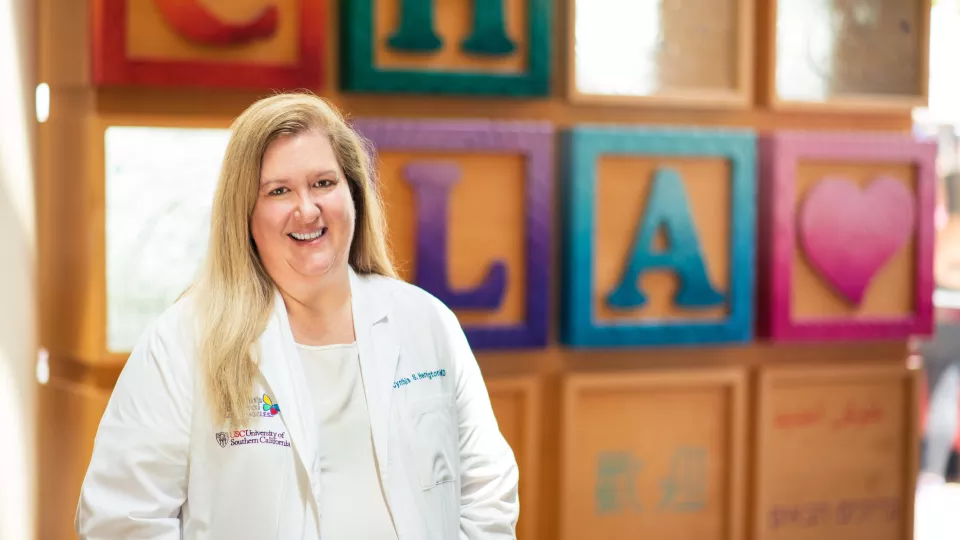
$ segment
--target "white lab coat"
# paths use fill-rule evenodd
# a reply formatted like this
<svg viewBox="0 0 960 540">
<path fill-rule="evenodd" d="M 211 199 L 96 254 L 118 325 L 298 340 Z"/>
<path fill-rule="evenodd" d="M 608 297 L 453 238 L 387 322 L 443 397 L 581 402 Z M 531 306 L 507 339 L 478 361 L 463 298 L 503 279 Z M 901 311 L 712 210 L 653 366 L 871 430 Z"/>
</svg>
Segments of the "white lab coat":
<svg viewBox="0 0 960 540">
<path fill-rule="evenodd" d="M 180 539 L 319 539 L 323 517 L 318 448 L 338 442 L 319 439 L 310 396 L 282 298 L 277 294 L 274 311 L 259 342 L 263 355 L 251 398 L 251 422 L 246 433 L 229 432 L 225 424 L 213 422 L 194 352 L 189 300 L 182 300 L 162 315 L 135 348 L 118 380 L 98 430 L 89 467 L 81 491 L 74 525 L 80 539 Z M 400 540 L 513 540 L 519 512 L 518 468 L 512 451 L 499 431 L 481 373 L 455 315 L 439 301 L 415 286 L 381 276 L 361 276 L 350 270 L 355 330 L 376 458 L 387 501 Z M 262 412 L 264 394 L 281 409 L 276 415 Z"/>
</svg>

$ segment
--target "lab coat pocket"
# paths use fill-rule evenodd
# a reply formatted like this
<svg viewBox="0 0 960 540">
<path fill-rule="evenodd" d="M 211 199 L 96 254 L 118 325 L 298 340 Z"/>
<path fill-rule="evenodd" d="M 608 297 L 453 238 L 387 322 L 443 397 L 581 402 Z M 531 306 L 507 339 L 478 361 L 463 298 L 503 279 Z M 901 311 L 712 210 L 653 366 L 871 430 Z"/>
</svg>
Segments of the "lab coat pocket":
<svg viewBox="0 0 960 540">
<path fill-rule="evenodd" d="M 422 490 L 427 490 L 448 482 L 453 482 L 457 474 L 459 458 L 457 427 L 452 397 L 448 394 L 420 399 L 407 403 L 407 412 L 405 420 L 408 425 L 408 436 L 410 456 L 419 478 Z"/>
</svg>

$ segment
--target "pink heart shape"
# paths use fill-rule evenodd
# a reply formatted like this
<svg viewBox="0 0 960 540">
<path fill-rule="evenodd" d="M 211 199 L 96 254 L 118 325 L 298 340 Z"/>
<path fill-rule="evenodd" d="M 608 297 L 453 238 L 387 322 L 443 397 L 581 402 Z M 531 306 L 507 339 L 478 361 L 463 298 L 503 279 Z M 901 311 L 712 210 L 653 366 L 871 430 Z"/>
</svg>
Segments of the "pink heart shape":
<svg viewBox="0 0 960 540">
<path fill-rule="evenodd" d="M 836 177 L 825 177 L 807 192 L 799 218 L 799 234 L 802 247 L 812 265 L 833 287 L 836 291 L 855 304 L 859 304 L 869 284 L 879 270 L 911 238 L 915 225 L 915 213 L 914 196 L 902 182 L 890 177 L 880 177 L 863 190 L 848 180 Z"/>
</svg>

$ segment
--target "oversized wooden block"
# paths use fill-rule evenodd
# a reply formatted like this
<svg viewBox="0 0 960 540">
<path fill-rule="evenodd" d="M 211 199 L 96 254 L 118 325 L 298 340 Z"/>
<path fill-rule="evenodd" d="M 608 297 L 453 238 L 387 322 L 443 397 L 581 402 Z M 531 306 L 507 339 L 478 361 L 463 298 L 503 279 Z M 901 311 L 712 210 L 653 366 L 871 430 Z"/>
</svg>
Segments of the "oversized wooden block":
<svg viewBox="0 0 960 540">
<path fill-rule="evenodd" d="M 486 383 L 492 405 L 500 430 L 511 447 L 517 461 L 520 473 L 519 493 L 521 505 L 520 519 L 517 526 L 518 538 L 522 540 L 537 540 L 541 507 L 539 486 L 541 471 L 540 465 L 543 447 L 541 433 L 543 422 L 541 415 L 541 404 L 542 394 L 539 380 L 534 376 L 487 378 Z"/>
<path fill-rule="evenodd" d="M 553 2 L 549 0 L 352 0 L 343 3 L 342 83 L 345 90 L 376 92 L 406 92 L 456 94 L 490 94 L 524 96 L 543 96 L 549 93 Z"/>
<path fill-rule="evenodd" d="M 901 367 L 783 368 L 768 370 L 761 375 L 757 423 L 755 520 L 753 538 L 760 540 L 844 540 L 854 538 L 868 538 L 872 540 L 906 540 L 912 538 L 914 490 L 918 451 L 916 373 Z"/>
<path fill-rule="evenodd" d="M 762 20 L 766 35 L 760 48 L 767 56 L 767 101 L 774 109 L 825 110 L 909 113 L 913 108 L 926 106 L 928 94 L 931 0 L 880 0 L 869 2 L 842 0 L 771 0 Z"/>
<path fill-rule="evenodd" d="M 542 347 L 546 343 L 549 318 L 549 296 L 551 291 L 553 130 L 549 124 L 512 122 L 381 120 L 358 120 L 354 126 L 375 145 L 378 154 L 381 189 L 386 202 L 390 241 L 403 277 L 429 291 L 457 313 L 473 348 L 515 348 Z"/>
<path fill-rule="evenodd" d="M 568 93 L 573 102 L 588 103 L 708 108 L 745 108 L 751 105 L 754 68 L 754 38 L 755 16 L 754 0 L 689 0 L 682 2 L 652 2 L 644 0 L 569 0 L 569 25 L 573 28 L 567 32 Z"/>
<path fill-rule="evenodd" d="M 113 0 L 92 0 L 93 80 L 99 85 L 182 86 L 268 89 L 317 88 L 322 83 L 326 8 L 322 0 Z"/>
<path fill-rule="evenodd" d="M 597 347 L 742 342 L 752 338 L 755 231 L 755 136 L 750 132 L 576 127 L 567 135 L 568 183 L 566 209 L 563 338 L 568 345 Z"/>
<path fill-rule="evenodd" d="M 667 540 L 695 538 L 699 540 L 738 540 L 744 538 L 746 374 L 740 369 L 702 370 L 617 374 L 572 374 L 567 380 L 564 397 L 561 515 L 561 540 L 600 538 L 611 540 L 635 539 L 639 530 L 645 537 Z"/>
<path fill-rule="evenodd" d="M 761 187 L 761 289 L 763 293 L 759 332 L 776 340 L 885 339 L 928 333 L 932 330 L 933 277 L 932 272 L 935 143 L 918 142 L 907 136 L 882 134 L 778 133 L 761 139 L 763 179 Z"/>
</svg>

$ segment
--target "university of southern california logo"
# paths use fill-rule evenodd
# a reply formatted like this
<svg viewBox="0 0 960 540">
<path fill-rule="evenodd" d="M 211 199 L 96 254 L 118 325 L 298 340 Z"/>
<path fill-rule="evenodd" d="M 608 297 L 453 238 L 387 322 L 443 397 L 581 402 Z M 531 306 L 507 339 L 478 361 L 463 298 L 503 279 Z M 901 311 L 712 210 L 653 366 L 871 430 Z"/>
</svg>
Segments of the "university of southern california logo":
<svg viewBox="0 0 960 540">
<path fill-rule="evenodd" d="M 264 412 L 269 413 L 272 417 L 280 412 L 278 404 L 274 403 L 271 399 L 267 394 L 263 394 L 262 399 L 263 399 L 263 403 L 262 407 Z"/>
<path fill-rule="evenodd" d="M 218 432 L 216 435 L 216 439 L 221 448 L 224 448 L 227 444 L 229 440 L 229 435 L 225 432 Z"/>
</svg>

